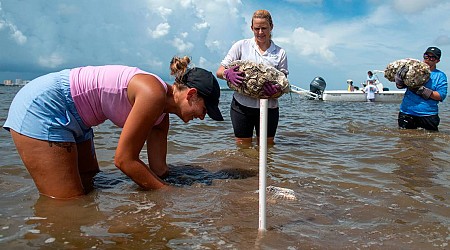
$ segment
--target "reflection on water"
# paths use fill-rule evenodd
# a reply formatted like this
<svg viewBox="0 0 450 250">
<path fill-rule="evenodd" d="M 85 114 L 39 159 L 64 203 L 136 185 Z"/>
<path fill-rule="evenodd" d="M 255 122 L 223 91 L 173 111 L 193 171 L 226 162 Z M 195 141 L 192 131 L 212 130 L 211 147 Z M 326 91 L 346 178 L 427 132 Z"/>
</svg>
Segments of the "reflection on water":
<svg viewBox="0 0 450 250">
<path fill-rule="evenodd" d="M 403 149 L 392 157 L 397 160 L 398 168 L 392 172 L 398 175 L 400 180 L 402 180 L 402 185 L 416 192 L 420 192 L 420 187 L 432 187 L 434 177 L 439 170 L 433 162 L 435 158 L 432 153 L 440 150 L 433 142 L 434 138 L 422 135 L 422 138 L 418 139 L 418 137 L 400 137 L 398 144 L 398 148 Z"/>
<path fill-rule="evenodd" d="M 98 245 L 101 240 L 93 237 L 85 237 L 90 235 L 89 229 L 96 225 L 99 229 L 98 221 L 107 220 L 107 215 L 99 211 L 98 205 L 91 196 L 83 197 L 78 199 L 66 201 L 67 200 L 55 200 L 43 196 L 38 199 L 33 207 L 34 213 L 33 217 L 26 218 L 26 225 L 34 225 L 32 230 L 29 230 L 25 238 L 37 244 L 50 244 L 56 248 L 63 248 L 66 246 L 93 246 Z"/>
<path fill-rule="evenodd" d="M 186 124 L 172 116 L 168 148 L 169 176 L 164 180 L 172 185 L 159 190 L 144 191 L 114 166 L 114 151 L 121 131 L 109 122 L 95 128 L 95 144 L 101 171 L 95 178 L 95 190 L 87 196 L 68 201 L 61 201 L 39 196 L 33 182 L 23 166 L 6 131 L 0 130 L 0 226 L 0 245 L 6 249 L 42 248 L 107 249 L 335 249 L 449 249 L 450 219 L 449 155 L 450 151 L 450 106 L 446 103 L 441 105 L 441 132 L 433 133 L 421 130 L 397 130 L 398 104 L 337 103 L 306 101 L 295 95 L 282 97 L 279 128 L 275 145 L 268 149 L 267 185 L 289 189 L 295 195 L 295 199 L 279 199 L 269 196 L 267 202 L 267 233 L 258 236 L 258 146 L 240 147 L 235 146 L 228 110 L 232 92 L 224 92 L 220 105 L 225 117 L 225 122 L 196 121 Z M 16 90 L 0 86 L 0 122 L 4 122 L 10 101 Z M 147 159 L 144 151 L 141 159 Z"/>
</svg>

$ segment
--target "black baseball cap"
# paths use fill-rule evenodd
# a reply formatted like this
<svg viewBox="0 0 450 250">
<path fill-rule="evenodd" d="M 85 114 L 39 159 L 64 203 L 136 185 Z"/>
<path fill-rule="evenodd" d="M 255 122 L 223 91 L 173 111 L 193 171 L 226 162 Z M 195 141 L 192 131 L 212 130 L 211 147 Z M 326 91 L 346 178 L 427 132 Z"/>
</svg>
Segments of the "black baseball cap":
<svg viewBox="0 0 450 250">
<path fill-rule="evenodd" d="M 437 57 L 439 60 L 441 57 L 441 50 L 439 48 L 435 47 L 430 47 L 426 50 L 425 54 L 428 53 L 430 53 Z"/>
<path fill-rule="evenodd" d="M 206 107 L 208 116 L 214 120 L 219 121 L 224 121 L 223 117 L 218 106 L 219 102 L 220 94 L 220 87 L 216 78 L 211 72 L 201 68 L 195 67 L 186 71 L 182 78 L 183 83 L 185 83 L 188 87 L 197 89 L 199 96 L 203 98 L 205 102 Z"/>
</svg>

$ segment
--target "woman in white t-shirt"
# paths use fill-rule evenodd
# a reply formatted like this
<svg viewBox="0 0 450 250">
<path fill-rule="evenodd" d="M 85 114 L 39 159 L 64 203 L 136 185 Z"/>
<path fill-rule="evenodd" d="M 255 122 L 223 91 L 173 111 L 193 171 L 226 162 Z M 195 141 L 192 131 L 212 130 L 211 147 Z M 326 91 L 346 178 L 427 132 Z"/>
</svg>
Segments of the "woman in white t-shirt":
<svg viewBox="0 0 450 250">
<path fill-rule="evenodd" d="M 284 73 L 287 76 L 289 72 L 287 58 L 285 50 L 275 44 L 271 39 L 271 34 L 273 27 L 273 23 L 270 13 L 266 10 L 258 10 L 253 14 L 251 28 L 254 34 L 254 38 L 240 40 L 233 45 L 223 60 L 216 73 L 217 77 L 231 82 L 231 84 L 238 85 L 242 84 L 243 76 L 243 72 L 240 72 L 234 67 L 227 69 L 225 67 L 235 60 L 245 60 L 272 66 Z M 235 91 L 231 105 L 230 113 L 237 144 L 251 144 L 254 130 L 256 130 L 256 135 L 259 136 L 259 99 L 244 95 Z M 267 130 L 268 143 L 273 144 L 279 118 L 279 114 L 278 99 L 269 99 L 268 106 L 268 132 Z"/>
</svg>

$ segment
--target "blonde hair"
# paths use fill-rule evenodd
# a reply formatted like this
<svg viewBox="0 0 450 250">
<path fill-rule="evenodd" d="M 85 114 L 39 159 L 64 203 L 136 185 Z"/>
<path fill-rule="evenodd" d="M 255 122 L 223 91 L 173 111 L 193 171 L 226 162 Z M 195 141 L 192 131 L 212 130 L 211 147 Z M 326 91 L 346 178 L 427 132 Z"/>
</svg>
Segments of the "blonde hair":
<svg viewBox="0 0 450 250">
<path fill-rule="evenodd" d="M 178 89 L 182 89 L 186 87 L 182 80 L 183 76 L 189 67 L 188 67 L 191 60 L 190 57 L 186 56 L 182 57 L 175 56 L 171 59 L 170 64 L 170 74 L 175 77 L 175 81 L 174 85 L 176 85 Z"/>
</svg>

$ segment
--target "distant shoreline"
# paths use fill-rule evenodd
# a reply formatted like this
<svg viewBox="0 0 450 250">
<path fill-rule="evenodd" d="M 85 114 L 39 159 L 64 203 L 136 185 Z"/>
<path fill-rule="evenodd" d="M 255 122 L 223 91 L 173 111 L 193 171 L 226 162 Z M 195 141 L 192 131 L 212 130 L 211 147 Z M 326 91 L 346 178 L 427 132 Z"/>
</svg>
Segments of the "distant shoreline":
<svg viewBox="0 0 450 250">
<path fill-rule="evenodd" d="M 6 84 L 0 83 L 0 86 L 11 87 L 25 86 L 27 84 Z M 223 91 L 233 91 L 233 90 L 227 87 L 220 87 L 220 90 Z"/>
<path fill-rule="evenodd" d="M 22 87 L 26 85 L 27 84 L 19 84 L 21 85 L 17 84 L 0 84 L 0 86 L 4 87 L 2 86 L 9 87 Z"/>
</svg>

